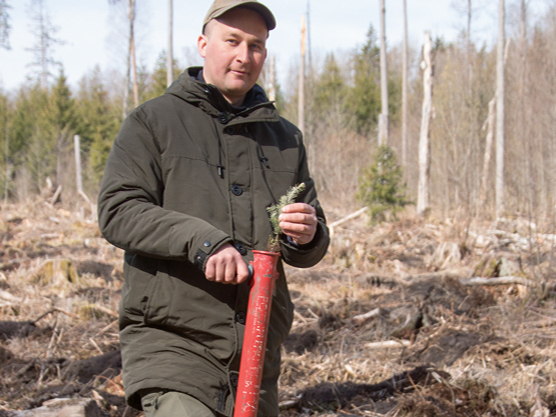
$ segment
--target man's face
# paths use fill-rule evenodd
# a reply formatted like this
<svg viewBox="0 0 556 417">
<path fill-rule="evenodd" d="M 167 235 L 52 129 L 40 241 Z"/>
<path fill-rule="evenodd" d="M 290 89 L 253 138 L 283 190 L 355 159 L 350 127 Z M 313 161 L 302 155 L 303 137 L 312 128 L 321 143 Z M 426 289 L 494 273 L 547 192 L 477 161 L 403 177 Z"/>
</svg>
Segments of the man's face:
<svg viewBox="0 0 556 417">
<path fill-rule="evenodd" d="M 238 106 L 242 104 L 246 93 L 255 85 L 263 66 L 267 53 L 265 45 L 268 32 L 264 19 L 255 11 L 244 8 L 236 8 L 226 13 L 218 19 L 214 19 L 207 24 L 204 34 L 198 38 L 198 49 L 200 54 L 204 59 L 204 69 L 203 74 L 206 82 L 215 85 L 230 103 Z"/>
</svg>

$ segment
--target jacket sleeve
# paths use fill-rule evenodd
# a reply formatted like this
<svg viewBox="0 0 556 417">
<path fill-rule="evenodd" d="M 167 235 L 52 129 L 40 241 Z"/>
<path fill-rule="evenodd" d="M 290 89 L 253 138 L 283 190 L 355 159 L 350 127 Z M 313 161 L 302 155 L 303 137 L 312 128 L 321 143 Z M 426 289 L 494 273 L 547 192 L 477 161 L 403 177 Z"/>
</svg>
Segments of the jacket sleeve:
<svg viewBox="0 0 556 417">
<path fill-rule="evenodd" d="M 127 118 L 116 138 L 107 161 L 98 200 L 98 215 L 100 231 L 109 242 L 120 248 L 140 255 L 157 258 L 190 261 L 203 270 L 205 261 L 220 245 L 232 240 L 227 234 L 201 219 L 181 213 L 163 208 L 164 179 L 161 161 L 161 149 L 147 123 L 144 111 L 139 108 Z"/>
<path fill-rule="evenodd" d="M 318 221 L 316 234 L 311 242 L 305 245 L 297 245 L 288 241 L 283 235 L 281 239 L 281 245 L 282 259 L 289 265 L 300 268 L 306 268 L 314 266 L 323 258 L 327 251 L 330 239 L 325 217 L 324 212 L 318 200 L 314 182 L 309 173 L 305 149 L 301 142 L 300 149 L 300 164 L 298 174 L 298 184 L 303 182 L 306 186 L 302 194 L 297 199 L 297 201 L 307 203 L 315 208 Z"/>
</svg>

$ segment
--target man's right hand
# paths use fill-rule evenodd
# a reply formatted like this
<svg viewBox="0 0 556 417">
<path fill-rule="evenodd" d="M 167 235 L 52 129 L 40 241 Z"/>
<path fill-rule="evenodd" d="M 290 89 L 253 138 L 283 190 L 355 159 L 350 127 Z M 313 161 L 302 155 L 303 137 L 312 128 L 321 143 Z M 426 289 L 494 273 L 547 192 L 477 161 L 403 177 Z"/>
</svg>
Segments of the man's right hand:
<svg viewBox="0 0 556 417">
<path fill-rule="evenodd" d="M 227 284 L 239 284 L 243 282 L 248 278 L 249 274 L 247 266 L 239 252 L 230 244 L 226 243 L 221 247 L 212 255 L 208 259 L 205 266 L 205 275 L 207 280 Z"/>
</svg>

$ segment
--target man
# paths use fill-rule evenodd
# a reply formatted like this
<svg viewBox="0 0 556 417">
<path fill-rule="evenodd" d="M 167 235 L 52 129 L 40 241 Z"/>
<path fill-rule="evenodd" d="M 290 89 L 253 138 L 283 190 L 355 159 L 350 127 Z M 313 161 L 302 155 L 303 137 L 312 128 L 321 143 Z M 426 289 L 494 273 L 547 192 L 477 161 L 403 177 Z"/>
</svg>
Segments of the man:
<svg viewBox="0 0 556 417">
<path fill-rule="evenodd" d="M 299 130 L 280 117 L 256 82 L 264 64 L 268 32 L 276 26 L 271 11 L 258 1 L 216 0 L 208 11 L 198 43 L 198 51 L 204 59 L 204 68 L 188 68 L 165 94 L 138 107 L 125 121 L 115 141 L 108 159 L 99 197 L 99 227 L 108 241 L 125 250 L 124 267 L 125 280 L 120 307 L 120 335 L 126 396 L 129 404 L 145 411 L 148 417 L 183 416 L 232 416 L 249 292 L 247 263 L 252 260 L 252 249 L 264 250 L 272 231 L 265 208 L 275 203 L 292 186 L 303 182 L 307 187 L 295 203 L 284 207 L 280 220 L 282 261 L 297 267 L 312 267 L 325 255 L 329 240 L 323 212 L 317 200 L 314 184 L 308 172 L 306 157 Z M 258 416 L 278 416 L 277 380 L 280 372 L 280 347 L 291 326 L 293 311 L 282 264 L 278 264 L 279 273 L 273 298 Z"/>
</svg>

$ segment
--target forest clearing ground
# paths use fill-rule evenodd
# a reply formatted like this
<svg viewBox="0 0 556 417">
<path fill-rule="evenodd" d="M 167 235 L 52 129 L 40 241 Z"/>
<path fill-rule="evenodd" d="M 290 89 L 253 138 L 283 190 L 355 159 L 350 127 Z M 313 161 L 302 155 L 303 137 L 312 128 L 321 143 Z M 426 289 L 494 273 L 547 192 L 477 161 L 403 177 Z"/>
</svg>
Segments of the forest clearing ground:
<svg viewBox="0 0 556 417">
<path fill-rule="evenodd" d="M 329 253 L 320 265 L 309 270 L 287 269 L 292 299 L 296 307 L 292 331 L 284 344 L 280 396 L 283 416 L 379 416 L 548 416 L 556 413 L 556 317 L 554 236 L 520 217 L 492 222 L 464 219 L 420 219 L 407 214 L 401 220 L 369 227 L 363 217 L 336 228 Z M 91 213 L 70 207 L 53 206 L 39 200 L 2 208 L 0 215 L 0 416 L 28 416 L 31 409 L 44 410 L 61 405 L 63 399 L 81 400 L 85 411 L 94 407 L 98 415 L 123 416 L 124 406 L 116 319 L 122 281 L 122 252 L 103 240 Z M 474 285 L 473 276 L 493 280 L 485 285 Z M 511 283 L 489 286 L 503 276 Z M 128 410 L 127 416 L 138 415 Z"/>
</svg>

